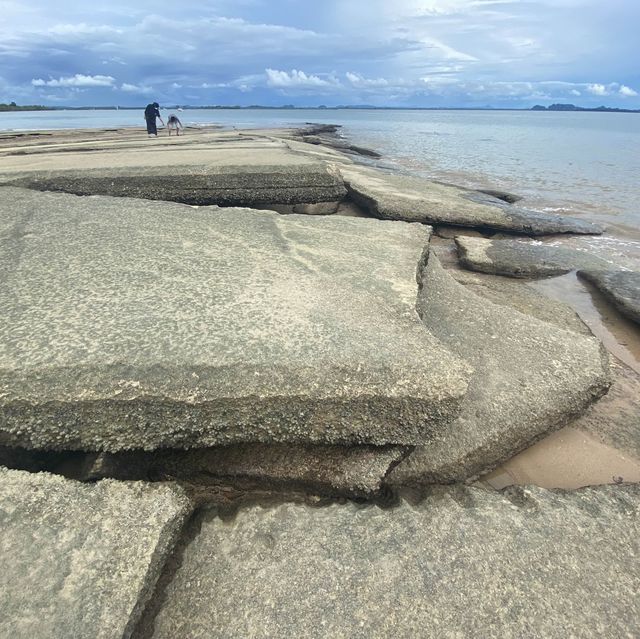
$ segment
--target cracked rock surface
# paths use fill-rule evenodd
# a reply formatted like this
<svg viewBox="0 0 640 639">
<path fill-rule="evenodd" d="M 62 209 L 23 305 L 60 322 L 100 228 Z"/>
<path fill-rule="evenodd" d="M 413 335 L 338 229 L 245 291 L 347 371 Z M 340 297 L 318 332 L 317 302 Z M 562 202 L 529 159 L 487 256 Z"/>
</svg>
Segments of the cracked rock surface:
<svg viewBox="0 0 640 639">
<path fill-rule="evenodd" d="M 503 493 L 463 487 L 433 488 L 423 502 L 384 510 L 350 504 L 316 508 L 291 503 L 268 509 L 257 505 L 240 511 L 232 518 L 219 518 L 214 511 L 201 514 L 193 528 L 193 538 L 180 549 L 178 569 L 158 600 L 157 616 L 146 619 L 141 636 L 154 639 L 301 636 L 313 638 L 338 637 L 538 637 L 563 639 L 569 635 L 589 638 L 634 636 L 640 633 L 639 562 L 631 560 L 640 554 L 640 486 L 615 486 L 565 493 L 533 488 L 512 489 Z"/>
<path fill-rule="evenodd" d="M 157 579 L 191 509 L 190 502 L 178 486 L 104 481 L 94 485 L 85 485 L 49 474 L 14 471 L 0 467 L 0 551 L 3 566 L 0 575 L 0 636 L 21 639 L 72 637 L 76 639 L 120 639 L 131 635 L 155 587 Z"/>
<path fill-rule="evenodd" d="M 133 479 L 161 478 L 207 485 L 228 481 L 242 485 L 261 486 L 275 490 L 297 488 L 320 494 L 362 497 L 373 497 L 382 490 L 384 480 L 389 470 L 406 456 L 410 448 L 391 446 L 332 446 L 248 443 L 216 448 L 188 450 L 163 450 L 146 453 L 142 451 L 129 451 L 118 453 L 89 453 L 79 462 L 75 459 L 58 464 L 57 471 L 73 478 L 90 481 L 107 477 Z M 0 463 L 6 450 L 0 447 Z"/>
</svg>

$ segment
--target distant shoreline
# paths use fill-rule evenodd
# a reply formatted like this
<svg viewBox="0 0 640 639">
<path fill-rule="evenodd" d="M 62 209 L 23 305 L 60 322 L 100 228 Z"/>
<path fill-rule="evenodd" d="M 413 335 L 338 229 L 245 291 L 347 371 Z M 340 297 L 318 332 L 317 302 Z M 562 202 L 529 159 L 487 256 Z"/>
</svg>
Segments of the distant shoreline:
<svg viewBox="0 0 640 639">
<path fill-rule="evenodd" d="M 325 111 L 356 111 L 360 110 L 393 111 L 480 111 L 555 112 L 635 113 L 640 113 L 640 109 L 627 109 L 603 106 L 597 107 L 582 107 L 570 104 L 554 104 L 547 107 L 540 105 L 536 105 L 530 108 L 471 107 L 383 107 L 368 105 L 311 106 L 297 106 L 289 105 L 275 106 L 253 105 L 248 106 L 230 105 L 207 105 L 203 106 L 183 105 L 170 105 L 160 107 L 166 110 L 279 110 L 304 111 L 310 110 Z M 22 105 L 14 105 L 0 104 L 0 113 L 5 112 L 67 111 L 137 111 L 144 110 L 144 106 L 84 106 L 76 107 L 70 106 Z"/>
</svg>

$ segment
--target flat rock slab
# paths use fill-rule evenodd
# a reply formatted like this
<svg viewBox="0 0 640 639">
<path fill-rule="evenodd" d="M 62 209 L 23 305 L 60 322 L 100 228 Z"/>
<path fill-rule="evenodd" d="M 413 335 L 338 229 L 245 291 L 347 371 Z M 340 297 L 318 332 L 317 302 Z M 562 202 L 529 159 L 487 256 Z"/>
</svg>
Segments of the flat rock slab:
<svg viewBox="0 0 640 639">
<path fill-rule="evenodd" d="M 212 133 L 198 132 L 176 138 L 163 138 L 148 140 L 146 136 L 126 134 L 108 138 L 95 133 L 78 140 L 60 143 L 60 135 L 54 136 L 55 141 L 34 146 L 7 148 L 7 143 L 0 144 L 0 183 L 40 190 L 56 191 L 82 195 L 110 195 L 180 202 L 193 205 L 247 206 L 264 208 L 271 204 L 290 205 L 340 201 L 347 194 L 341 176 L 330 164 L 317 156 L 291 151 L 286 140 L 262 134 L 243 135 L 220 132 Z"/>
<path fill-rule="evenodd" d="M 0 188 L 0 270 L 4 275 L 0 285 L 0 444 L 49 449 L 105 450 L 208 447 L 248 441 L 391 444 L 423 444 L 457 416 L 471 369 L 459 356 L 452 355 L 422 324 L 416 311 L 417 274 L 425 258 L 430 230 L 425 226 L 342 217 L 280 216 L 276 213 L 243 209 L 199 208 L 124 198 L 84 197 Z"/>
<path fill-rule="evenodd" d="M 564 493 L 532 488 L 511 490 L 502 494 L 478 489 L 436 488 L 423 503 L 388 509 L 342 505 L 317 508 L 287 503 L 276 508 L 250 507 L 225 521 L 208 512 L 198 522 L 199 530 L 181 554 L 181 564 L 165 591 L 161 609 L 145 626 L 146 636 L 154 639 L 252 637 L 368 638 L 463 637 L 599 638 L 640 635 L 640 565 L 640 486 L 618 486 Z"/>
<path fill-rule="evenodd" d="M 405 457 L 410 449 L 396 446 L 332 446 L 250 443 L 215 448 L 194 450 L 130 451 L 118 453 L 87 453 L 83 459 L 72 458 L 57 465 L 55 471 L 86 482 L 106 478 L 129 479 L 178 480 L 200 485 L 228 483 L 241 489 L 303 490 L 327 496 L 371 497 L 383 491 L 383 482 L 390 469 Z M 8 454 L 0 446 L 0 460 Z M 17 463 L 23 461 L 18 455 Z"/>
<path fill-rule="evenodd" d="M 633 320 L 640 323 L 640 272 L 630 271 L 590 270 L 580 270 L 577 275 L 585 279 L 593 284 L 610 299 L 619 310 Z"/>
<path fill-rule="evenodd" d="M 459 283 L 464 285 L 466 289 L 481 297 L 485 297 L 495 304 L 510 307 L 525 315 L 531 316 L 564 329 L 590 336 L 593 334 L 589 328 L 569 305 L 549 297 L 538 291 L 524 281 L 465 270 L 452 270 L 447 272 Z"/>
<path fill-rule="evenodd" d="M 494 240 L 461 236 L 457 236 L 455 239 L 461 264 L 468 269 L 485 273 L 525 278 L 536 278 L 560 275 L 577 269 L 588 268 L 602 268 L 610 266 L 607 262 L 586 252 L 535 242 L 502 239 Z"/>
<path fill-rule="evenodd" d="M 555 326 L 478 296 L 455 281 L 441 266 L 432 252 L 424 276 L 418 308 L 426 325 L 445 345 L 472 364 L 475 370 L 458 419 L 427 445 L 419 447 L 389 474 L 388 481 L 394 484 L 444 483 L 468 480 L 508 459 L 550 431 L 557 429 L 583 414 L 590 405 L 606 393 L 611 383 L 606 352 L 597 339 Z"/>
<path fill-rule="evenodd" d="M 539 213 L 508 204 L 490 195 L 415 177 L 385 173 L 361 167 L 344 166 L 340 169 L 351 197 L 359 204 L 368 209 L 373 216 L 385 219 L 469 227 L 490 228 L 531 235 L 540 235 L 562 233 L 597 234 L 604 232 L 602 227 L 580 219 Z"/>
<path fill-rule="evenodd" d="M 0 573 L 0 636 L 18 639 L 72 637 L 80 639 L 120 639 L 131 635 L 155 587 L 158 577 L 191 508 L 189 501 L 179 488 L 164 485 L 132 484 L 106 481 L 93 485 L 85 485 L 44 473 L 34 474 L 0 468 L 0 549 L 4 565 Z"/>
</svg>

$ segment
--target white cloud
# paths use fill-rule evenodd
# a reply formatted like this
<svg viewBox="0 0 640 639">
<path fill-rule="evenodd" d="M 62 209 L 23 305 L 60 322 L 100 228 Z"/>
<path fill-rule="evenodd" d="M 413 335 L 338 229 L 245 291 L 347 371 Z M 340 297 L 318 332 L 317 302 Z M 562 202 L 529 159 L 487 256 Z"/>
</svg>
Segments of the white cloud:
<svg viewBox="0 0 640 639">
<path fill-rule="evenodd" d="M 581 96 L 581 92 L 580 91 L 576 89 L 572 89 L 570 92 L 572 95 L 577 96 Z"/>
<path fill-rule="evenodd" d="M 638 95 L 638 92 L 631 88 L 625 85 L 622 85 L 619 90 L 619 94 L 622 96 L 627 97 L 634 97 Z"/>
<path fill-rule="evenodd" d="M 50 33 L 56 35 L 68 36 L 81 35 L 109 35 L 122 33 L 122 31 L 106 25 L 88 25 L 84 23 L 77 24 L 59 24 L 52 27 L 47 31 Z"/>
<path fill-rule="evenodd" d="M 441 57 L 446 60 L 451 60 L 469 62 L 477 61 L 478 59 L 474 56 L 458 50 L 440 41 L 433 38 L 423 38 L 421 42 L 429 48 L 436 49 Z"/>
<path fill-rule="evenodd" d="M 325 80 L 316 75 L 307 74 L 303 71 L 294 69 L 290 72 L 266 68 L 265 72 L 267 76 L 267 85 L 276 88 L 298 88 L 321 87 L 336 86 L 338 83 L 334 80 Z"/>
<path fill-rule="evenodd" d="M 45 86 L 52 87 L 109 87 L 114 85 L 116 79 L 111 76 L 97 75 L 92 76 L 80 74 L 75 74 L 74 76 L 64 77 L 46 80 L 40 79 L 32 79 L 31 84 L 37 87 Z"/>
<path fill-rule="evenodd" d="M 120 88 L 123 91 L 128 93 L 145 94 L 153 93 L 154 90 L 153 87 L 147 86 L 138 85 L 127 83 L 123 83 Z"/>
<path fill-rule="evenodd" d="M 596 83 L 594 84 L 587 84 L 587 91 L 592 94 L 598 96 L 605 96 L 609 95 L 609 91 L 605 85 Z"/>
<path fill-rule="evenodd" d="M 373 78 L 366 78 L 359 74 L 350 72 L 346 72 L 345 76 L 352 86 L 360 88 L 373 87 L 385 87 L 389 86 L 389 81 L 383 78 L 371 79 Z"/>
</svg>

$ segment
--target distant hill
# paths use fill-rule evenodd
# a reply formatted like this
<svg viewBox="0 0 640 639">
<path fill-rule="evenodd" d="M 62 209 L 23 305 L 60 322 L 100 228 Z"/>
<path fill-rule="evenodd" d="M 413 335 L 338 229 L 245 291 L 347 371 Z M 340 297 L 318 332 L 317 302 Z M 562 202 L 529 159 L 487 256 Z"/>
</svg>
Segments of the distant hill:
<svg viewBox="0 0 640 639">
<path fill-rule="evenodd" d="M 640 110 L 624 109 L 601 106 L 593 108 L 580 107 L 572 104 L 553 104 L 547 107 L 540 105 L 536 105 L 530 110 L 537 111 L 575 111 L 598 112 L 611 112 L 634 113 L 640 113 Z"/>
</svg>

